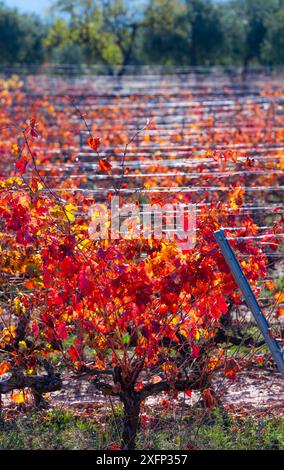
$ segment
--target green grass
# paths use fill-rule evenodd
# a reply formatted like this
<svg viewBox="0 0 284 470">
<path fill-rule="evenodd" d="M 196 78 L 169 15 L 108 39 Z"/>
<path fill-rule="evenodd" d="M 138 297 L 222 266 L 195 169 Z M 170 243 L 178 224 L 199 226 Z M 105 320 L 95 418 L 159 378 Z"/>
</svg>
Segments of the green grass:
<svg viewBox="0 0 284 470">
<path fill-rule="evenodd" d="M 215 410 L 207 419 L 202 421 L 200 417 L 203 412 L 195 409 L 190 415 L 182 417 L 163 413 L 156 413 L 151 415 L 151 422 L 140 429 L 137 439 L 137 447 L 141 449 L 174 450 L 199 449 L 222 449 L 226 450 L 243 449 L 269 450 L 284 449 L 284 418 L 241 418 L 230 417 L 229 421 L 225 423 L 219 410 Z M 27 412 L 7 420 L 0 427 L 0 448 L 12 450 L 21 449 L 39 449 L 56 450 L 61 449 L 80 450 L 105 449 L 110 448 L 113 443 L 119 443 L 122 424 L 122 415 L 121 408 L 117 407 L 116 412 L 116 419 L 109 415 L 97 419 L 93 417 L 81 415 L 75 416 L 71 410 L 64 410 L 56 409 L 51 411 Z"/>
<path fill-rule="evenodd" d="M 56 410 L 51 412 L 35 412 L 15 418 L 4 423 L 0 428 L 0 446 L 4 449 L 12 450 L 17 449 L 21 450 L 26 449 L 45 449 L 49 450 L 66 449 L 74 450 L 94 448 L 99 448 L 99 426 L 94 422 L 88 419 L 78 419 L 69 411 Z"/>
<path fill-rule="evenodd" d="M 181 419 L 164 418 L 156 428 L 151 430 L 146 429 L 144 433 L 139 435 L 139 444 L 146 446 L 152 442 L 152 449 L 160 449 L 177 450 L 181 449 L 220 450 L 269 450 L 284 449 L 284 418 L 253 418 L 249 417 L 237 418 L 229 415 L 224 421 L 224 416 L 219 409 L 214 409 L 211 414 L 204 419 L 204 412 L 200 410 L 196 410 L 192 415 Z"/>
</svg>

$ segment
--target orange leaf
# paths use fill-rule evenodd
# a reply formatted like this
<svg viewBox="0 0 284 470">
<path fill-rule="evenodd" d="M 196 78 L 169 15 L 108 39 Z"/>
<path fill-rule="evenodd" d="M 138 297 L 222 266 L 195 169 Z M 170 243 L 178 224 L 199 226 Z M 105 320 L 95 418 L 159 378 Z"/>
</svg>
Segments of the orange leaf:
<svg viewBox="0 0 284 470">
<path fill-rule="evenodd" d="M 235 163 L 237 162 L 237 156 L 233 151 L 229 149 L 224 152 L 224 156 L 225 160 L 229 160 Z"/>
<path fill-rule="evenodd" d="M 39 179 L 35 178 L 32 178 L 30 185 L 32 191 L 35 193 L 40 189 L 42 188 L 42 184 L 41 186 Z"/>
<path fill-rule="evenodd" d="M 277 313 L 278 316 L 284 316 L 284 308 L 279 307 Z"/>
<path fill-rule="evenodd" d="M 112 167 L 112 166 L 109 161 L 104 159 L 105 160 L 101 159 L 99 161 L 99 166 L 102 171 L 109 172 Z"/>
<path fill-rule="evenodd" d="M 154 384 L 158 383 L 162 380 L 159 376 L 155 375 L 154 375 L 152 379 L 152 381 Z"/>
<path fill-rule="evenodd" d="M 2 362 L 4 363 L 0 364 L 0 375 L 2 375 L 8 372 L 11 368 L 9 363 L 7 362 Z"/>
</svg>

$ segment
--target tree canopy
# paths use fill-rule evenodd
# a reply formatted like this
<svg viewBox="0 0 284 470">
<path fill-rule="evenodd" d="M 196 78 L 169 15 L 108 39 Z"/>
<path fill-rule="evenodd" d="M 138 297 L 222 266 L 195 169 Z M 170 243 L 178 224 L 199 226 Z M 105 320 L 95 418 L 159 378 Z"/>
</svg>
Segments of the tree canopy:
<svg viewBox="0 0 284 470">
<path fill-rule="evenodd" d="M 174 66 L 179 65 L 197 66 L 210 65 L 280 65 L 284 63 L 283 45 L 284 17 L 284 0 L 229 0 L 222 2 L 210 0 L 134 0 L 130 2 L 126 0 L 58 0 L 53 3 L 51 18 L 44 20 L 33 15 L 21 14 L 16 10 L 0 4 L 0 61 L 2 65 L 14 63 L 41 63 L 45 61 L 52 63 L 101 64 L 106 66 L 149 65 L 153 64 Z"/>
</svg>

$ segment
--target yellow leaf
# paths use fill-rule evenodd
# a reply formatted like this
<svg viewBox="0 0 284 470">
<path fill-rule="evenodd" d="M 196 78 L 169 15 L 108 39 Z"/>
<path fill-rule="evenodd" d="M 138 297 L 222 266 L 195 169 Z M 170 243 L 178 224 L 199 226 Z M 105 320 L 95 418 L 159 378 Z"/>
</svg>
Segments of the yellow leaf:
<svg viewBox="0 0 284 470">
<path fill-rule="evenodd" d="M 14 304 L 15 312 L 18 316 L 22 311 L 25 312 L 26 308 L 22 306 L 20 301 L 19 298 L 17 298 L 14 300 Z"/>
<path fill-rule="evenodd" d="M 22 350 L 22 351 L 27 349 L 27 345 L 25 341 L 24 340 L 19 342 L 20 350 Z"/>
<path fill-rule="evenodd" d="M 13 391 L 11 394 L 11 399 L 14 403 L 21 404 L 26 402 L 28 398 L 27 394 L 23 391 L 22 390 L 18 391 Z"/>
<path fill-rule="evenodd" d="M 16 327 L 13 325 L 12 325 L 8 328 L 4 328 L 0 337 L 1 343 L 1 347 L 4 348 L 6 344 L 12 341 L 12 339 L 16 337 Z"/>
<path fill-rule="evenodd" d="M 75 217 L 74 212 L 77 211 L 77 207 L 70 203 L 65 206 L 65 210 L 67 214 L 67 216 L 70 222 L 74 222 L 75 221 Z"/>
</svg>

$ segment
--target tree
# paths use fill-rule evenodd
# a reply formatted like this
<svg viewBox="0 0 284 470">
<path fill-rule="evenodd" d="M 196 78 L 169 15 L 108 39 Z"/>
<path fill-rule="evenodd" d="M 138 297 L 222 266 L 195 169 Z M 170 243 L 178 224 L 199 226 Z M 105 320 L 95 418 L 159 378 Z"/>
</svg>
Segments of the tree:
<svg viewBox="0 0 284 470">
<path fill-rule="evenodd" d="M 12 10 L 0 4 L 0 58 L 1 64 L 12 64 L 19 63 L 34 64 L 41 63 L 44 59 L 44 55 L 43 40 L 46 34 L 46 28 L 39 18 L 32 15 L 21 15 L 16 10 Z"/>
<path fill-rule="evenodd" d="M 216 58 L 216 64 L 229 65 L 235 66 L 243 64 L 243 60 L 245 53 L 246 42 L 245 35 L 246 22 L 242 20 L 238 11 L 232 6 L 231 2 L 227 2 L 219 7 L 219 16 L 221 23 L 224 42 L 222 52 L 218 58 Z"/>
<path fill-rule="evenodd" d="M 42 392 L 60 387 L 60 379 L 55 376 L 51 363 L 58 369 L 64 365 L 79 375 L 87 375 L 102 393 L 119 398 L 124 405 L 124 427 L 122 437 L 122 448 L 134 448 L 141 405 L 146 398 L 163 392 L 175 396 L 180 390 L 190 395 L 192 390 L 198 390 L 202 394 L 204 406 L 209 408 L 219 401 L 214 391 L 213 379 L 216 372 L 234 373 L 235 362 L 227 361 L 226 349 L 233 339 L 221 323 L 228 313 L 229 306 L 239 299 L 234 281 L 214 239 L 213 232 L 221 226 L 235 223 L 243 199 L 235 197 L 229 202 L 201 206 L 197 221 L 198 232 L 196 245 L 184 252 L 174 240 L 149 238 L 102 240 L 93 239 L 89 230 L 90 201 L 82 194 L 75 201 L 70 193 L 62 191 L 61 198 L 47 185 L 38 170 L 31 144 L 38 135 L 36 123 L 33 118 L 21 132 L 23 144 L 15 149 L 17 158 L 16 168 L 22 178 L 14 178 L 1 182 L 0 214 L 1 218 L 1 273 L 1 289 L 4 294 L 1 315 L 1 370 L 12 374 L 8 382 L 1 383 L 0 393 L 27 385 L 33 389 L 38 403 L 42 402 Z M 250 242 L 244 244 L 237 241 L 233 245 L 243 254 L 251 254 L 244 268 L 248 278 L 255 282 L 260 275 L 265 275 L 265 256 Z M 256 232 L 255 224 L 248 216 L 242 233 L 247 236 Z M 99 158 L 99 141 L 90 137 L 87 142 Z M 101 172 L 112 172 L 111 162 L 99 159 Z M 13 277 L 19 280 L 21 286 L 10 291 Z M 44 367 L 48 373 L 43 379 L 40 374 Z M 78 204 L 81 212 L 76 214 Z"/>
<path fill-rule="evenodd" d="M 265 18 L 265 24 L 267 31 L 265 38 L 261 46 L 261 56 L 262 60 L 265 64 L 274 65 L 280 65 L 284 63 L 284 37 L 283 33 L 284 19 L 284 6 L 283 2 L 279 2 L 279 9 L 274 15 L 270 15 Z"/>
<path fill-rule="evenodd" d="M 145 19 L 144 21 L 145 27 L 143 31 L 141 52 L 144 62 L 151 64 L 173 65 L 186 64 L 188 60 L 187 56 L 188 40 L 190 32 L 187 31 L 187 26 L 184 21 L 185 17 L 185 9 L 181 0 L 155 0 L 148 3 L 145 12 Z"/>
<path fill-rule="evenodd" d="M 242 25 L 244 41 L 243 58 L 243 65 L 246 66 L 253 63 L 253 64 L 262 63 L 262 49 L 264 45 L 269 28 L 268 26 L 270 21 L 274 22 L 273 18 L 275 18 L 276 13 L 279 8 L 279 0 L 233 0 L 228 7 L 235 11 L 239 19 L 238 21 L 240 25 Z"/>
<path fill-rule="evenodd" d="M 132 2 L 130 7 L 124 0 L 106 0 L 102 2 L 86 0 L 79 0 L 71 2 L 62 0 L 55 3 L 54 7 L 55 11 L 64 12 L 65 19 L 56 19 L 52 26 L 45 43 L 48 49 L 52 52 L 54 48 L 61 48 L 73 44 L 81 47 L 87 63 L 100 63 L 110 67 L 113 66 L 119 66 L 123 68 L 131 63 L 133 56 L 137 34 L 141 24 L 141 15 L 136 13 L 136 3 Z"/>
<path fill-rule="evenodd" d="M 25 15 L 4 6 L 0 6 L 0 40 L 2 64 L 20 63 L 24 64 L 41 63 L 47 58 L 50 62 L 78 64 L 84 63 L 101 65 L 111 73 L 114 67 L 122 75 L 128 65 L 168 65 L 172 66 L 185 65 L 191 66 L 218 65 L 283 64 L 282 31 L 283 0 L 229 0 L 225 2 L 215 2 L 211 0 L 137 0 L 130 2 L 126 0 L 58 0 L 53 3 L 54 18 L 52 22 L 45 22 L 32 15 Z"/>
<path fill-rule="evenodd" d="M 186 19 L 191 26 L 191 38 L 189 50 L 190 64 L 194 66 L 199 65 L 208 65 L 220 62 L 220 55 L 222 54 L 222 50 L 224 38 L 223 33 L 222 26 L 219 15 L 219 8 L 214 5 L 210 0 L 186 0 Z"/>
</svg>

